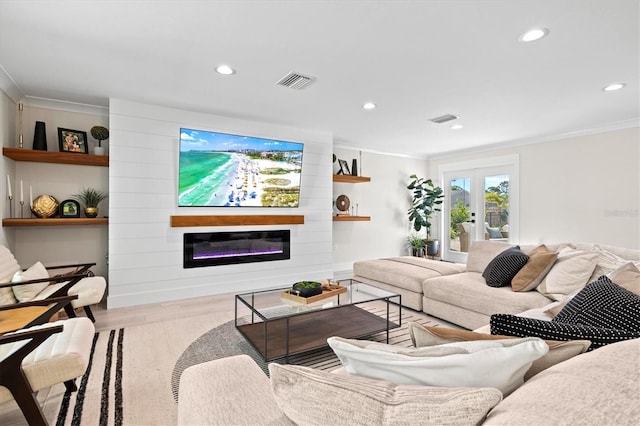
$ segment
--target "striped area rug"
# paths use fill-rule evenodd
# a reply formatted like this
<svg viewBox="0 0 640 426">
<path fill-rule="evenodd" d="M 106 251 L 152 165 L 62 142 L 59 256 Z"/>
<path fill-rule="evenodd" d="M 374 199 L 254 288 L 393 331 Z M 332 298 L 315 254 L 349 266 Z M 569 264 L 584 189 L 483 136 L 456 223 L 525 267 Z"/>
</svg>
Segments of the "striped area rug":
<svg viewBox="0 0 640 426">
<path fill-rule="evenodd" d="M 123 389 L 122 385 L 123 371 L 123 353 L 125 334 L 125 329 L 119 329 L 94 334 L 90 360 L 87 370 L 81 379 L 75 380 L 79 390 L 75 392 L 65 391 L 60 407 L 56 422 L 57 426 L 70 425 L 74 426 L 91 424 L 100 425 L 122 425 L 123 415 Z"/>
</svg>

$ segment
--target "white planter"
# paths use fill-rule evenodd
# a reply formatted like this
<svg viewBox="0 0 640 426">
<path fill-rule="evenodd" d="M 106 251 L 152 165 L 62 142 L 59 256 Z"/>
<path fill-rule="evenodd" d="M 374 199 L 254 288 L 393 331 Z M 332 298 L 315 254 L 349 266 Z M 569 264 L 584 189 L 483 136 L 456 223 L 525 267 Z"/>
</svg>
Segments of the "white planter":
<svg viewBox="0 0 640 426">
<path fill-rule="evenodd" d="M 94 150 L 94 155 L 105 155 L 106 153 L 106 149 L 103 147 L 95 147 Z"/>
</svg>

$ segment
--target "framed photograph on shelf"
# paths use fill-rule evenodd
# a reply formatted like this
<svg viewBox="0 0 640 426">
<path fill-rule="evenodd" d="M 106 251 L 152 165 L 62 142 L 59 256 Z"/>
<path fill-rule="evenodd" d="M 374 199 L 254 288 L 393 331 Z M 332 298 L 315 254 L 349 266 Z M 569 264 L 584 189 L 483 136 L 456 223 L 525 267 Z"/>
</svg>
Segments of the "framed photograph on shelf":
<svg viewBox="0 0 640 426">
<path fill-rule="evenodd" d="M 80 205 L 76 200 L 68 199 L 61 202 L 59 208 L 59 214 L 61 218 L 80 218 Z"/>
<path fill-rule="evenodd" d="M 345 160 L 339 159 L 338 160 L 340 167 L 340 173 L 338 174 L 351 175 L 351 173 L 348 164 Z"/>
<path fill-rule="evenodd" d="M 62 128 L 58 128 L 59 148 L 60 152 L 67 152 L 88 154 L 87 133 L 83 131 Z"/>
</svg>

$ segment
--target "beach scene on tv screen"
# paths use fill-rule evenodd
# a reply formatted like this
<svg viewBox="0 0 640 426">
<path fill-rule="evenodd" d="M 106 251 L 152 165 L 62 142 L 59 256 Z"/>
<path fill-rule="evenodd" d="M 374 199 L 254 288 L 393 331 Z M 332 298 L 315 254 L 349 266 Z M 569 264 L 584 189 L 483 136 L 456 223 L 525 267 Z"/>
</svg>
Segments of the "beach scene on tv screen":
<svg viewBox="0 0 640 426">
<path fill-rule="evenodd" d="M 180 143 L 178 205 L 197 207 L 207 206 L 214 207 L 299 207 L 299 201 L 302 164 L 303 144 L 299 143 L 231 134 L 182 128 L 180 132 Z"/>
</svg>

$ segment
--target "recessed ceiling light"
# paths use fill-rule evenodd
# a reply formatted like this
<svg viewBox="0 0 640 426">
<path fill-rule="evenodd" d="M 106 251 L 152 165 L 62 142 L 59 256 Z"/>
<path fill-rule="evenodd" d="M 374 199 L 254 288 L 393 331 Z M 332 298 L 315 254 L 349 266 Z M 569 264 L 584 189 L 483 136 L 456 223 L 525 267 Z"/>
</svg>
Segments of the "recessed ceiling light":
<svg viewBox="0 0 640 426">
<path fill-rule="evenodd" d="M 602 90 L 606 92 L 616 91 L 621 89 L 625 87 L 627 85 L 624 83 L 613 83 L 604 87 Z"/>
<path fill-rule="evenodd" d="M 364 109 L 367 110 L 371 110 L 376 108 L 376 104 L 372 102 L 368 102 L 362 105 L 363 110 Z"/>
<path fill-rule="evenodd" d="M 465 126 L 458 124 L 456 124 L 450 127 L 453 130 L 458 130 L 463 128 Z"/>
<path fill-rule="evenodd" d="M 545 28 L 537 28 L 528 31 L 523 34 L 518 38 L 522 42 L 530 42 L 539 40 L 549 34 L 549 30 Z"/>
<path fill-rule="evenodd" d="M 221 65 L 216 68 L 216 72 L 223 75 L 231 75 L 235 73 L 235 70 L 230 67 L 231 66 L 225 65 Z"/>
</svg>

